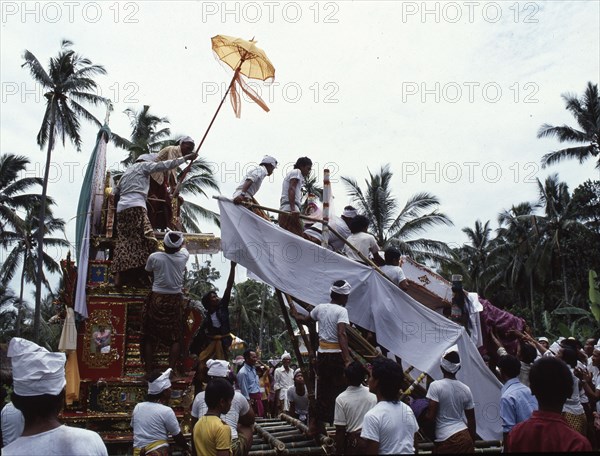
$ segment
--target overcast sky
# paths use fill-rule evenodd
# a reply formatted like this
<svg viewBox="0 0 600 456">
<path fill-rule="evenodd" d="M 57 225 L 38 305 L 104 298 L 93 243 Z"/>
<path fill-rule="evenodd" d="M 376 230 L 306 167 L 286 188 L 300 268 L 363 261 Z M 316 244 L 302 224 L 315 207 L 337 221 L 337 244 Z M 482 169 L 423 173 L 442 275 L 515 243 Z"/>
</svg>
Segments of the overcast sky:
<svg viewBox="0 0 600 456">
<path fill-rule="evenodd" d="M 599 179 L 593 163 L 566 162 L 541 170 L 540 156 L 559 147 L 556 140 L 535 138 L 541 123 L 576 125 L 560 97 L 563 92 L 582 94 L 588 81 L 598 83 L 600 70 L 600 2 L 571 0 L 544 2 L 393 2 L 389 1 L 273 2 L 2 2 L 1 47 L 2 106 L 0 144 L 2 153 L 26 154 L 32 161 L 30 174 L 42 175 L 45 157 L 35 140 L 42 119 L 45 98 L 22 65 L 22 53 L 27 48 L 45 65 L 58 51 L 62 38 L 75 42 L 74 50 L 106 68 L 108 75 L 97 78 L 102 95 L 112 99 L 115 108 L 110 120 L 111 130 L 128 137 L 131 130 L 124 109 L 149 104 L 152 113 L 170 118 L 173 135 L 187 134 L 200 141 L 233 73 L 213 57 L 210 38 L 218 34 L 256 39 L 276 67 L 275 83 L 254 85 L 272 110 L 268 113 L 244 99 L 241 119 L 236 119 L 227 101 L 200 152 L 213 166 L 223 194 L 231 195 L 246 166 L 267 154 L 275 156 L 281 165 L 269 182 L 265 181 L 257 199 L 266 206 L 278 207 L 283 174 L 300 155 L 312 158 L 315 172 L 331 168 L 335 206 L 339 209 L 350 202 L 339 176 L 349 176 L 361 181 L 388 162 L 394 174 L 393 190 L 401 205 L 414 193 L 427 191 L 439 196 L 442 211 L 451 217 L 455 225 L 429 231 L 426 235 L 458 246 L 467 240 L 461 229 L 479 219 L 497 227 L 497 214 L 513 204 L 537 198 L 536 181 L 556 172 L 572 189 L 589 178 Z M 58 203 L 54 213 L 67 221 L 67 240 L 74 242 L 76 207 L 85 165 L 94 144 L 96 129 L 86 125 L 82 130 L 83 150 L 78 154 L 71 145 L 58 145 L 53 154 L 53 172 L 48 192 Z M 115 166 L 126 154 L 109 146 L 108 162 Z M 196 199 L 197 203 L 216 211 L 216 200 Z M 212 262 L 226 273 L 225 260 L 216 254 Z M 218 233 L 218 228 L 203 224 L 204 231 Z M 95 109 L 96 116 L 104 119 L 104 109 Z"/>
</svg>

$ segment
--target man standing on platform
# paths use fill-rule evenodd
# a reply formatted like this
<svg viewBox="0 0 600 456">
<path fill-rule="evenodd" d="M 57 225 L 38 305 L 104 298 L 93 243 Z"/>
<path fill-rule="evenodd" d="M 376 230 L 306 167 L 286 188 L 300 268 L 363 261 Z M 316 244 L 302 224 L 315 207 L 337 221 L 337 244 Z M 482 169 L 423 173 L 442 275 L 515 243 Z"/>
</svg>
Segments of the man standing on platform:
<svg viewBox="0 0 600 456">
<path fill-rule="evenodd" d="M 278 414 L 284 411 L 288 411 L 289 409 L 287 394 L 287 390 L 294 385 L 294 375 L 293 371 L 290 367 L 291 361 L 290 353 L 286 352 L 281 356 L 281 361 L 283 365 L 275 370 L 274 377 L 275 399 Z"/>
<path fill-rule="evenodd" d="M 290 306 L 290 312 L 299 324 L 319 321 L 318 333 L 319 337 L 319 344 L 317 362 L 317 408 L 319 421 L 333 424 L 334 420 L 335 400 L 346 388 L 346 381 L 344 375 L 344 369 L 352 362 L 349 353 L 346 327 L 349 323 L 348 311 L 345 307 L 351 290 L 350 284 L 344 280 L 335 281 L 330 289 L 331 302 L 317 305 L 309 314 L 304 316 L 300 315 L 294 306 Z"/>
<path fill-rule="evenodd" d="M 241 394 L 247 399 L 255 412 L 256 417 L 263 417 L 264 413 L 258 375 L 255 367 L 258 360 L 258 356 L 254 350 L 248 349 L 244 353 L 244 364 L 237 375 L 237 379 Z"/>
<path fill-rule="evenodd" d="M 252 167 L 246 174 L 244 180 L 236 189 L 233 195 L 233 203 L 238 204 L 244 201 L 248 201 L 256 203 L 254 197 L 260 188 L 264 179 L 268 176 L 271 176 L 278 163 L 274 157 L 265 154 L 258 167 Z"/>
<path fill-rule="evenodd" d="M 184 320 L 184 311 L 183 290 L 184 272 L 189 256 L 187 249 L 183 248 L 184 238 L 182 232 L 168 231 L 164 238 L 165 251 L 152 253 L 146 262 L 146 270 L 153 275 L 153 281 L 152 290 L 145 301 L 142 316 L 142 341 L 145 365 L 147 375 L 152 371 L 153 357 L 159 341 L 170 347 L 169 356 L 169 368 L 176 370 L 181 351 Z"/>
</svg>

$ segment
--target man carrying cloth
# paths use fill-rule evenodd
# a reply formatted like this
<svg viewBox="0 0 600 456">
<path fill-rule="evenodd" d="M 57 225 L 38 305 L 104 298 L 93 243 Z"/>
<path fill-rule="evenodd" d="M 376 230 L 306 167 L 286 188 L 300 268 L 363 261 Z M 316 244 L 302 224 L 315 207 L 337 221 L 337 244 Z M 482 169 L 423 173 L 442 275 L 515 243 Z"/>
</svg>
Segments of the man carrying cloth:
<svg viewBox="0 0 600 456">
<path fill-rule="evenodd" d="M 250 168 L 246 174 L 244 180 L 237 187 L 233 195 L 233 203 L 238 204 L 245 202 L 258 203 L 255 196 L 261 186 L 263 181 L 267 176 L 271 176 L 278 163 L 274 157 L 267 155 L 265 155 L 258 166 Z M 270 221 L 269 217 L 263 210 L 256 208 L 252 208 L 252 211 L 258 215 Z"/>
<path fill-rule="evenodd" d="M 344 370 L 352 361 L 349 354 L 348 343 L 346 332 L 346 327 L 349 323 L 348 311 L 345 307 L 351 290 L 350 284 L 344 280 L 335 281 L 330 289 L 331 302 L 317 305 L 307 316 L 300 315 L 294 306 L 290 306 L 290 312 L 298 323 L 309 323 L 313 321 L 319 321 L 318 333 L 319 337 L 319 344 L 317 362 L 317 399 L 318 421 L 334 424 L 335 401 L 338 395 L 346 389 L 346 381 L 344 375 Z"/>
</svg>

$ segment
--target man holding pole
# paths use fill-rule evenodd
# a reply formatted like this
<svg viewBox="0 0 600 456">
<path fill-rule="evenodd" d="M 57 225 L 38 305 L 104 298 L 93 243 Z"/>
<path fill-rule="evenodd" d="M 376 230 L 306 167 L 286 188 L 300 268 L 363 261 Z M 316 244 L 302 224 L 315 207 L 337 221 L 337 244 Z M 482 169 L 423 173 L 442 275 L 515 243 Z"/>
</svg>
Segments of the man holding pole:
<svg viewBox="0 0 600 456">
<path fill-rule="evenodd" d="M 317 305 L 307 316 L 300 315 L 294 306 L 290 305 L 290 312 L 299 324 L 319 321 L 319 346 L 317 360 L 317 399 L 318 421 L 332 423 L 334 419 L 335 401 L 338 395 L 346 389 L 346 382 L 343 369 L 351 363 L 346 332 L 346 327 L 349 323 L 348 312 L 345 307 L 351 290 L 350 284 L 344 280 L 337 280 L 330 288 L 331 303 Z"/>
</svg>

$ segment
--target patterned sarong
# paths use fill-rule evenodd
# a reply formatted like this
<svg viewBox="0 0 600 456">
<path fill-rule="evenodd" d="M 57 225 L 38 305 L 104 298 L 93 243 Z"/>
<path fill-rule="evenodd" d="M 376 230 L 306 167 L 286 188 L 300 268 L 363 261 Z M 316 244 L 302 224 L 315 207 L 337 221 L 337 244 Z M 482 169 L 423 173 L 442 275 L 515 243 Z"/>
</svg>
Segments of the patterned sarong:
<svg viewBox="0 0 600 456">
<path fill-rule="evenodd" d="M 158 341 L 168 346 L 176 342 L 181 342 L 184 326 L 184 303 L 182 294 L 164 294 L 151 292 L 146 299 L 142 313 L 142 334 L 147 342 Z"/>
<path fill-rule="evenodd" d="M 438 454 L 451 454 L 474 453 L 474 443 L 468 430 L 469 429 L 465 429 L 456 433 L 447 439 L 441 442 L 434 442 L 434 446 L 433 453 Z"/>
<path fill-rule="evenodd" d="M 317 358 L 317 372 L 318 376 L 317 383 L 317 396 L 316 400 L 317 408 L 317 419 L 322 422 L 327 422 L 333 424 L 334 420 L 335 402 L 337 396 L 343 392 L 347 386 L 344 374 L 345 365 L 341 353 L 325 353 L 319 352 Z"/>
<path fill-rule="evenodd" d="M 141 267 L 145 267 L 149 255 L 157 250 L 158 242 L 154 235 L 153 230 L 147 215 L 146 209 L 141 207 L 133 207 L 117 213 L 117 227 L 118 233 L 113 256 L 111 268 L 113 273 L 129 270 Z"/>
<path fill-rule="evenodd" d="M 585 413 L 579 415 L 575 415 L 567 412 L 563 412 L 562 415 L 565 419 L 569 427 L 570 427 L 580 433 L 587 438 L 587 421 Z"/>
<path fill-rule="evenodd" d="M 279 218 L 278 222 L 280 227 L 298 236 L 303 237 L 303 227 L 302 222 L 299 217 L 293 217 L 287 214 L 279 214 Z"/>
</svg>

